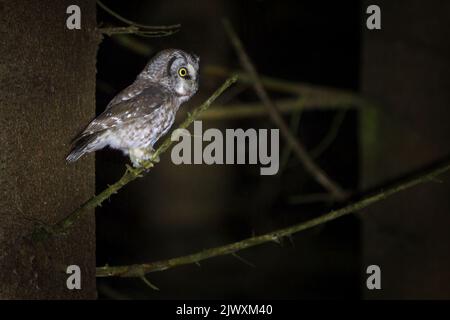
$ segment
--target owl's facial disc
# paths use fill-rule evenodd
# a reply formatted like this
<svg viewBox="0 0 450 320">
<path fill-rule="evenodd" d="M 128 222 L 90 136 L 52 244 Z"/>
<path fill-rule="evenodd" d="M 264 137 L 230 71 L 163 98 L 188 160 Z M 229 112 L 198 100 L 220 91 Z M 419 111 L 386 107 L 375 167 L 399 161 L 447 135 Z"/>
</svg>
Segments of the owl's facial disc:
<svg viewBox="0 0 450 320">
<path fill-rule="evenodd" d="M 197 91 L 198 87 L 198 76 L 196 67 L 192 64 L 188 62 L 182 61 L 185 63 L 180 64 L 177 69 L 174 84 L 174 89 L 177 94 L 181 96 L 186 96 L 190 97 Z"/>
</svg>

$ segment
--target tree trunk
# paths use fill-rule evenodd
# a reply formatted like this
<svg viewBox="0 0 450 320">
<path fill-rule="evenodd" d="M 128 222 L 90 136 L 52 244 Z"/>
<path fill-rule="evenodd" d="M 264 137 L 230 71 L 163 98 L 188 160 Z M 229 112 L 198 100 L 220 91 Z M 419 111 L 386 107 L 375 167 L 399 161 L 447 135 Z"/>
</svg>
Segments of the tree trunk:
<svg viewBox="0 0 450 320">
<path fill-rule="evenodd" d="M 93 195 L 95 186 L 94 157 L 88 157 L 71 166 L 64 161 L 70 147 L 70 141 L 95 114 L 95 68 L 97 47 L 100 39 L 96 31 L 96 11 L 94 0 L 63 1 L 57 0 L 19 2 L 0 0 L 0 122 L 0 144 L 2 149 L 0 156 L 0 299 L 88 299 L 96 297 L 95 282 L 95 222 L 93 213 L 82 218 L 66 235 L 40 242 L 32 241 L 28 236 L 39 221 L 49 224 L 55 223 Z M 75 4 L 81 8 L 81 30 L 70 30 L 66 28 L 67 6 Z M 78 265 L 81 270 L 81 289 L 69 290 L 66 285 L 68 265 Z"/>
</svg>

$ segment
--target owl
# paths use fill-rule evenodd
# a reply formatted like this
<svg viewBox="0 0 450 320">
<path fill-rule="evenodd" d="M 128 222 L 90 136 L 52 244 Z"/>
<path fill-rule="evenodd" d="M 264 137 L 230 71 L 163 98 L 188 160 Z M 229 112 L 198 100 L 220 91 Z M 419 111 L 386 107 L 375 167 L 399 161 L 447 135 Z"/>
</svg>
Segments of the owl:
<svg viewBox="0 0 450 320">
<path fill-rule="evenodd" d="M 154 145 L 170 128 L 173 124 L 180 105 L 187 101 L 197 92 L 199 79 L 199 57 L 177 49 L 168 49 L 160 52 L 152 58 L 133 83 L 114 97 L 103 112 L 89 124 L 81 134 L 74 139 L 72 149 L 66 160 L 73 163 L 86 153 L 94 152 L 107 146 L 111 148 L 121 150 L 124 154 L 129 156 L 134 167 L 140 167 L 143 161 L 150 159 L 154 151 Z"/>
</svg>

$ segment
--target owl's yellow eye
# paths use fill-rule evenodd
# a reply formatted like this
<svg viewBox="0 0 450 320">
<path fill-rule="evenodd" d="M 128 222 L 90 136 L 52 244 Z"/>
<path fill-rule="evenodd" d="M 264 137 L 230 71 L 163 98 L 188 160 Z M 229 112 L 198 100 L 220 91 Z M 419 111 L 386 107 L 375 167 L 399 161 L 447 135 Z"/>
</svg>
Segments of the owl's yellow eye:
<svg viewBox="0 0 450 320">
<path fill-rule="evenodd" d="M 188 76 L 187 75 L 187 69 L 183 67 L 179 69 L 178 72 L 179 76 L 184 77 Z"/>
</svg>

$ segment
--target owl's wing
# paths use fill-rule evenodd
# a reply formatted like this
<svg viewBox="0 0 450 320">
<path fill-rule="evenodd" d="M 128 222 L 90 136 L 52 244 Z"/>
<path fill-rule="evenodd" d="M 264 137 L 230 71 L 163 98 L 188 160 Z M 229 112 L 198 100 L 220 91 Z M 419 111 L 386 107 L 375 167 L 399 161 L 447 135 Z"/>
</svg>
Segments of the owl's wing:
<svg viewBox="0 0 450 320">
<path fill-rule="evenodd" d="M 147 86 L 146 84 L 139 81 L 136 81 L 136 82 L 124 89 L 112 99 L 106 107 L 105 110 L 109 109 L 110 107 L 118 104 L 125 101 L 132 99 L 141 93 L 145 90 Z"/>
<path fill-rule="evenodd" d="M 75 142 L 87 136 L 98 134 L 106 130 L 122 126 L 131 123 L 137 119 L 151 118 L 154 111 L 162 106 L 170 102 L 171 97 L 167 90 L 158 85 L 151 85 L 142 90 L 140 93 L 127 100 L 122 100 L 115 104 L 110 104 L 108 108 L 90 123 L 82 133 L 73 141 Z"/>
</svg>

